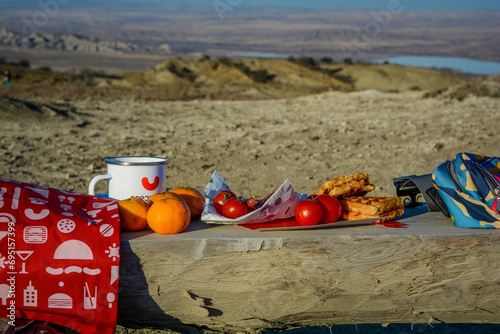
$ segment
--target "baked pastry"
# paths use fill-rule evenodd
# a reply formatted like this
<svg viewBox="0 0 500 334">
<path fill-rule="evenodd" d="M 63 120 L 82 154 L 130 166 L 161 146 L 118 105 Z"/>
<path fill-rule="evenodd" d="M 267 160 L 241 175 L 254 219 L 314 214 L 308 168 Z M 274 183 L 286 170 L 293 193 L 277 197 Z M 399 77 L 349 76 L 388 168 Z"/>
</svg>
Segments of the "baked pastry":
<svg viewBox="0 0 500 334">
<path fill-rule="evenodd" d="M 367 173 L 354 173 L 356 174 L 338 177 L 330 180 L 324 183 L 314 194 L 317 195 L 327 194 L 338 199 L 353 196 L 364 196 L 369 192 L 375 189 L 375 185 L 369 180 Z"/>
<path fill-rule="evenodd" d="M 338 200 L 341 204 L 344 211 L 349 212 L 361 213 L 367 215 L 376 216 L 397 209 L 403 208 L 404 204 L 403 199 L 399 197 L 381 197 L 359 196 L 354 196 L 343 199 Z"/>
<path fill-rule="evenodd" d="M 354 196 L 341 199 L 339 199 L 342 209 L 341 219 L 347 220 L 351 220 L 382 217 L 376 222 L 384 222 L 402 216 L 404 212 L 404 202 L 402 198 L 398 197 L 376 197 Z"/>
<path fill-rule="evenodd" d="M 340 218 L 340 219 L 345 220 L 355 220 L 372 218 L 376 218 L 380 217 L 380 219 L 374 222 L 377 223 L 381 223 L 393 220 L 394 219 L 403 215 L 404 211 L 404 208 L 400 208 L 402 209 L 398 209 L 391 211 L 387 212 L 379 216 L 375 216 L 367 215 L 360 213 L 352 212 L 348 212 L 342 211 Z"/>
</svg>

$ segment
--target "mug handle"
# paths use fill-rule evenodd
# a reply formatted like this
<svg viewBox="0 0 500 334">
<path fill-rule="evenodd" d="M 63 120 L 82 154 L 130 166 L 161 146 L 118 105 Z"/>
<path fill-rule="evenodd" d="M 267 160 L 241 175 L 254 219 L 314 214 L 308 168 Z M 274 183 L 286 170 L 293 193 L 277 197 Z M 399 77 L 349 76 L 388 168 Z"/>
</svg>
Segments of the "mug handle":
<svg viewBox="0 0 500 334">
<path fill-rule="evenodd" d="M 90 182 L 88 190 L 89 195 L 95 195 L 95 189 L 94 191 L 95 186 L 98 181 L 103 180 L 111 179 L 113 175 L 109 174 L 104 174 L 106 175 L 99 175 L 94 177 Z"/>
</svg>

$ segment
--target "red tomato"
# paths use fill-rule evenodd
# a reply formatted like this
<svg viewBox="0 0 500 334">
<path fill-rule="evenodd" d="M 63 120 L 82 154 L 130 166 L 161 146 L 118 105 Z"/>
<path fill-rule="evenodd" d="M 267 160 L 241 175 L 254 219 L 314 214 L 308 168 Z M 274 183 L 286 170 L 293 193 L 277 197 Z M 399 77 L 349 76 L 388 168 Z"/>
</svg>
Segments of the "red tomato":
<svg viewBox="0 0 500 334">
<path fill-rule="evenodd" d="M 320 221 L 322 223 L 331 223 L 337 221 L 341 215 L 342 209 L 340 202 L 335 198 L 326 194 L 315 197 L 315 199 L 321 206 L 323 211 L 323 215 Z"/>
<path fill-rule="evenodd" d="M 295 213 L 295 218 L 299 224 L 304 226 L 315 225 L 320 222 L 323 215 L 322 207 L 317 201 L 305 199 L 298 202 L 295 208 L 294 215 Z"/>
<path fill-rule="evenodd" d="M 218 193 L 217 194 L 212 201 L 215 209 L 218 214 L 222 214 L 222 208 L 226 200 L 233 197 L 237 197 L 236 196 L 233 192 L 227 190 L 223 190 Z"/>
<path fill-rule="evenodd" d="M 258 202 L 254 197 L 251 197 L 247 199 L 245 203 L 248 209 L 251 210 L 252 210 L 257 206 Z"/>
<path fill-rule="evenodd" d="M 246 205 L 243 200 L 244 199 L 239 199 L 235 197 L 230 197 L 232 198 L 227 199 L 222 208 L 222 215 L 227 218 L 234 219 L 238 218 L 246 214 L 247 214 L 248 210 Z"/>
</svg>

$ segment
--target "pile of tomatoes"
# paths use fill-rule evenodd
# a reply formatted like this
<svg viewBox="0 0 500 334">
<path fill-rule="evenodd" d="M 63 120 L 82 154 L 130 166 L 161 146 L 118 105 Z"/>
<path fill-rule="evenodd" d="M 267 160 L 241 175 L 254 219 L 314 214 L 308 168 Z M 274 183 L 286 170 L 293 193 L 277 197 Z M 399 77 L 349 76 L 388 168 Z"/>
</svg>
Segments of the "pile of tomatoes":
<svg viewBox="0 0 500 334">
<path fill-rule="evenodd" d="M 217 193 L 212 202 L 217 213 L 227 218 L 234 219 L 238 218 L 248 213 L 250 208 L 249 209 L 250 202 L 248 206 L 247 204 L 248 200 L 246 200 L 239 198 L 232 192 L 228 190 L 224 190 Z"/>
<path fill-rule="evenodd" d="M 306 199 L 299 201 L 296 206 L 294 212 L 296 221 L 301 225 L 307 226 L 311 225 L 315 225 L 319 223 L 332 223 L 338 220 L 341 214 L 342 210 L 340 202 L 336 198 L 326 195 L 311 195 Z M 235 219 L 245 215 L 250 212 L 259 208 L 272 194 L 261 200 L 257 200 L 252 197 L 247 199 L 239 198 L 232 191 L 226 190 L 218 192 L 212 201 L 215 209 L 218 214 L 230 219 Z"/>
<path fill-rule="evenodd" d="M 270 194 L 266 197 L 264 199 L 258 200 L 252 197 L 246 199 L 236 196 L 232 191 L 226 190 L 222 190 L 216 195 L 212 201 L 215 209 L 218 214 L 223 216 L 227 218 L 234 219 L 241 217 L 250 212 L 254 211 L 258 209 L 272 196 L 274 192 Z"/>
<path fill-rule="evenodd" d="M 307 199 L 299 201 L 296 206 L 294 212 L 296 221 L 301 225 L 308 226 L 320 223 L 332 223 L 338 220 L 342 212 L 342 208 L 340 203 L 337 199 L 326 194 L 322 195 L 310 195 Z"/>
</svg>

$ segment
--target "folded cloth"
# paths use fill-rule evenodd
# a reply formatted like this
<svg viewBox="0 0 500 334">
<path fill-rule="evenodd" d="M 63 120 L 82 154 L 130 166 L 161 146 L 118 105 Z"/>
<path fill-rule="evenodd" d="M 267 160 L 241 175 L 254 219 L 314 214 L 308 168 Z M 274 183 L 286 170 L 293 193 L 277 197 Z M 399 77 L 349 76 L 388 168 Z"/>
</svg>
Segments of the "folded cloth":
<svg viewBox="0 0 500 334">
<path fill-rule="evenodd" d="M 9 325 L 15 325 L 16 319 L 28 319 L 45 321 L 70 328 L 80 333 L 114 333 L 116 327 L 119 268 L 120 254 L 119 219 L 117 201 L 50 188 L 38 186 L 0 178 L 0 317 L 9 319 Z"/>
</svg>

